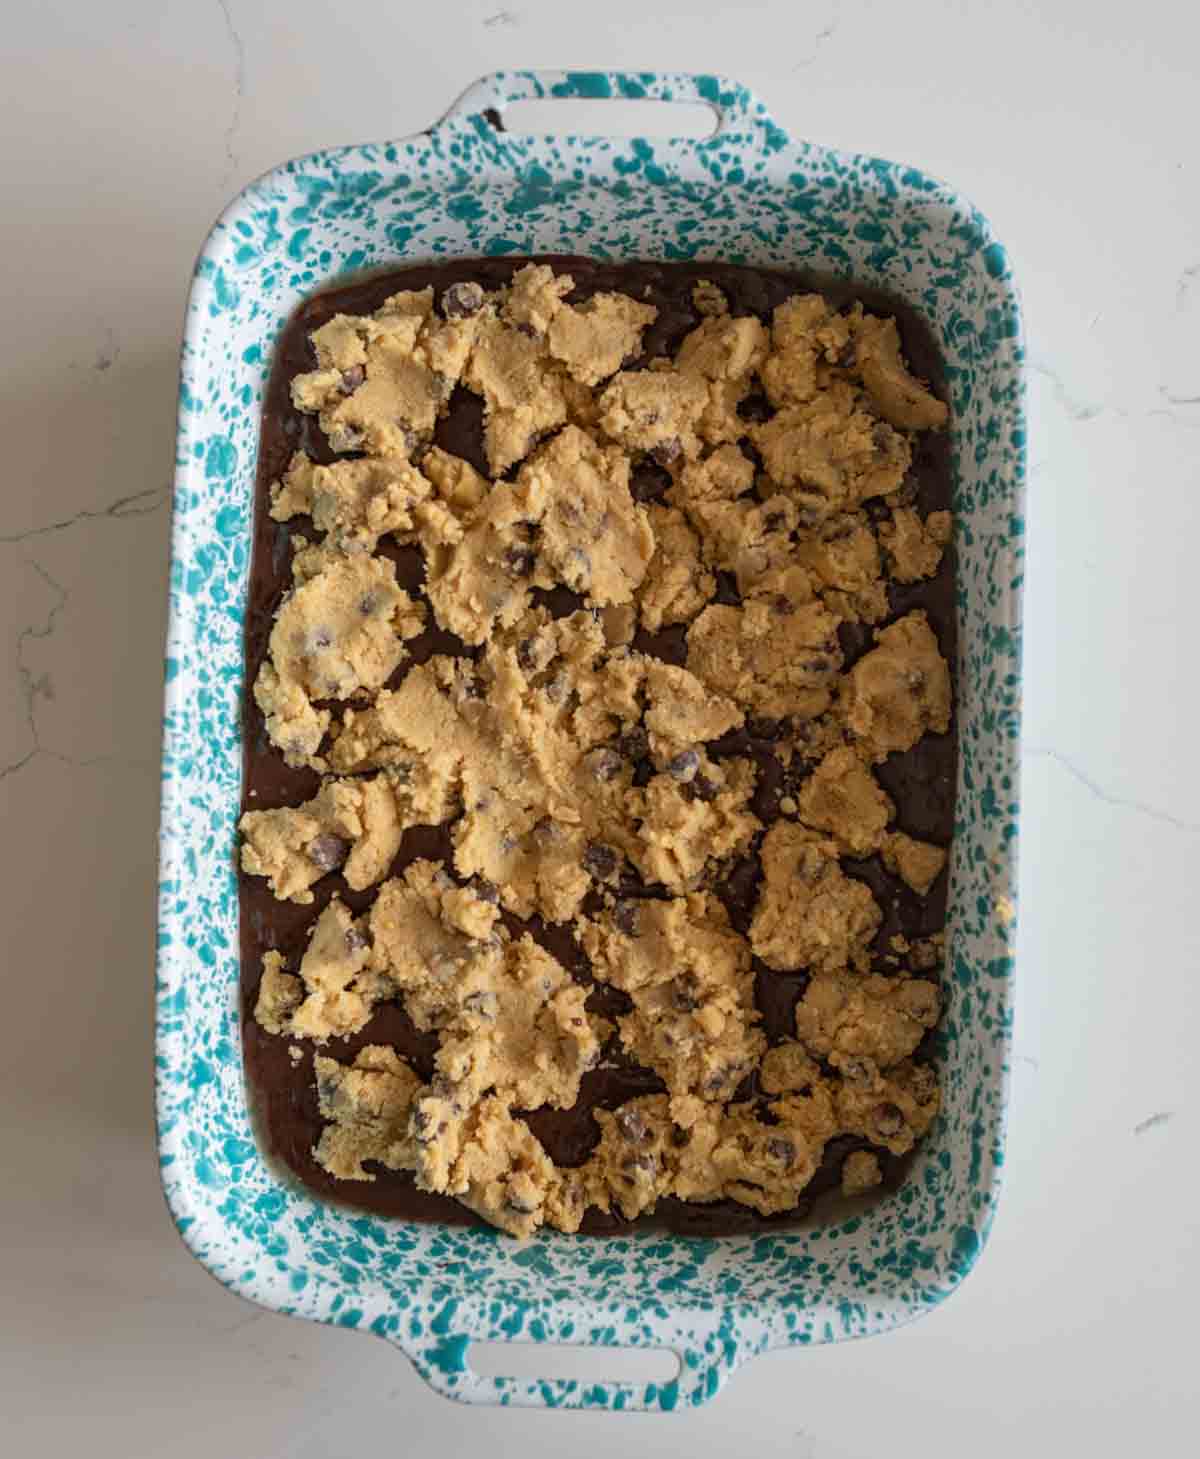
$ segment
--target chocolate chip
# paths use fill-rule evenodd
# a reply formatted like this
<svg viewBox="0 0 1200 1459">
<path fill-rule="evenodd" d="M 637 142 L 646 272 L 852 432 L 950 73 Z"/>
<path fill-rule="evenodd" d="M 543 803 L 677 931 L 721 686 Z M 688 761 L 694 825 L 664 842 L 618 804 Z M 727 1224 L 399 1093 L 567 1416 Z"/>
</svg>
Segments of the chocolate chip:
<svg viewBox="0 0 1200 1459">
<path fill-rule="evenodd" d="M 630 478 L 629 489 L 634 500 L 644 504 L 659 499 L 672 484 L 670 474 L 652 462 L 643 462 L 633 468 Z"/>
<path fill-rule="evenodd" d="M 533 655 L 533 641 L 530 637 L 518 643 L 516 654 L 518 665 L 527 672 L 535 669 L 535 661 Z"/>
<path fill-rule="evenodd" d="M 716 581 L 716 589 L 713 601 L 720 605 L 731 606 L 740 606 L 742 602 L 741 594 L 738 589 L 735 576 L 727 571 L 719 570 L 715 573 Z"/>
<path fill-rule="evenodd" d="M 613 920 L 618 929 L 627 936 L 633 937 L 638 935 L 640 922 L 639 908 L 636 903 L 629 901 L 621 901 L 616 904 L 613 913 Z"/>
<path fill-rule="evenodd" d="M 611 877 L 615 872 L 617 864 L 617 854 L 611 847 L 594 843 L 585 848 L 582 859 L 585 869 L 601 880 Z"/>
<path fill-rule="evenodd" d="M 701 1087 L 703 1093 L 716 1094 L 730 1084 L 736 1072 L 735 1068 L 722 1071 L 717 1071 L 704 1080 Z"/>
<path fill-rule="evenodd" d="M 312 653 L 330 646 L 332 642 L 332 631 L 327 627 L 322 626 L 313 630 L 309 636 L 307 647 L 307 652 Z"/>
<path fill-rule="evenodd" d="M 872 1077 L 871 1067 L 864 1061 L 860 1059 L 852 1059 L 843 1063 L 840 1069 L 843 1079 L 852 1083 L 869 1083 Z"/>
<path fill-rule="evenodd" d="M 889 426 L 883 423 L 879 423 L 872 429 L 872 441 L 880 451 L 885 451 L 890 449 L 896 437 L 895 431 Z"/>
<path fill-rule="evenodd" d="M 436 1135 L 436 1118 L 433 1111 L 418 1103 L 413 1109 L 411 1117 L 411 1124 L 414 1136 L 419 1143 L 430 1143 Z"/>
<path fill-rule="evenodd" d="M 760 862 L 756 856 L 748 856 L 734 865 L 725 875 L 718 889 L 727 908 L 748 914 L 755 898 L 761 874 Z"/>
<path fill-rule="evenodd" d="M 691 1139 L 691 1135 L 689 1131 L 677 1126 L 672 1130 L 671 1143 L 677 1148 L 682 1148 L 688 1145 Z"/>
<path fill-rule="evenodd" d="M 610 748 L 602 747 L 588 754 L 586 762 L 589 770 L 596 779 L 602 782 L 612 781 L 620 772 L 624 763 L 620 755 Z"/>
<path fill-rule="evenodd" d="M 837 364 L 844 369 L 853 369 L 857 362 L 857 351 L 855 341 L 851 340 L 843 346 L 837 357 Z"/>
<path fill-rule="evenodd" d="M 698 773 L 690 783 L 684 786 L 684 791 L 689 799 L 696 800 L 707 803 L 712 801 L 720 791 L 718 785 L 706 776 Z"/>
<path fill-rule="evenodd" d="M 344 395 L 351 395 L 365 381 L 365 368 L 361 365 L 356 365 L 341 373 L 341 390 Z"/>
<path fill-rule="evenodd" d="M 532 324 L 525 322 L 520 322 L 515 325 L 516 330 L 525 337 L 533 339 L 537 339 L 539 336 L 538 332 Z"/>
<path fill-rule="evenodd" d="M 569 587 L 579 591 L 585 591 L 590 582 L 592 569 L 591 557 L 583 548 L 573 547 L 568 550 L 567 559 L 562 568 L 563 578 Z"/>
<path fill-rule="evenodd" d="M 790 1168 L 795 1160 L 796 1152 L 795 1145 L 791 1140 L 779 1137 L 772 1137 L 766 1141 L 766 1147 L 768 1154 Z"/>
<path fill-rule="evenodd" d="M 755 392 L 746 396 L 737 406 L 737 414 L 743 419 L 751 422 L 762 423 L 769 419 L 771 414 L 771 408 L 769 402 L 764 394 Z"/>
<path fill-rule="evenodd" d="M 358 609 L 364 616 L 368 616 L 375 612 L 379 605 L 379 597 L 374 593 L 366 593 L 358 601 Z"/>
<path fill-rule="evenodd" d="M 639 1143 L 643 1142 L 649 1138 L 649 1130 L 640 1112 L 634 1108 L 624 1108 L 617 1111 L 614 1117 L 617 1127 L 624 1138 Z"/>
<path fill-rule="evenodd" d="M 326 433 L 331 449 L 338 453 L 344 453 L 362 450 L 366 439 L 363 432 L 343 424 L 337 424 Z"/>
<path fill-rule="evenodd" d="M 532 573 L 536 564 L 536 553 L 528 547 L 518 546 L 511 546 L 505 551 L 503 560 L 506 568 L 513 576 L 526 577 Z"/>
<path fill-rule="evenodd" d="M 494 905 L 499 903 L 499 891 L 493 883 L 481 877 L 473 877 L 468 884 L 477 899 Z"/>
<path fill-rule="evenodd" d="M 903 1129 L 905 1122 L 902 1111 L 893 1103 L 883 1103 L 876 1108 L 873 1115 L 874 1126 L 879 1133 L 885 1137 L 890 1137 L 896 1135 Z"/>
<path fill-rule="evenodd" d="M 652 448 L 651 454 L 656 462 L 661 465 L 666 466 L 677 460 L 682 453 L 682 443 L 679 438 L 673 437 L 659 443 Z"/>
<path fill-rule="evenodd" d="M 775 613 L 781 616 L 792 616 L 795 611 L 795 604 L 785 594 L 774 594 L 771 600 L 771 605 Z"/>
<path fill-rule="evenodd" d="M 494 1020 L 497 1015 L 498 1001 L 495 993 L 488 990 L 478 990 L 468 995 L 464 1000 L 463 1005 L 464 1009 L 486 1020 Z"/>
<path fill-rule="evenodd" d="M 347 951 L 352 954 L 365 949 L 368 945 L 368 938 L 361 929 L 356 926 L 352 925 L 345 932 L 344 940 Z"/>
<path fill-rule="evenodd" d="M 832 661 L 826 657 L 818 655 L 803 661 L 801 666 L 804 671 L 816 673 L 828 671 L 832 666 Z"/>
<path fill-rule="evenodd" d="M 640 1170 L 652 1175 L 657 1172 L 657 1160 L 653 1153 L 647 1152 L 640 1152 L 626 1157 L 622 1164 L 624 1170 Z"/>
<path fill-rule="evenodd" d="M 786 520 L 786 514 L 780 511 L 774 511 L 764 516 L 763 523 L 764 530 L 769 532 L 777 530 L 785 524 Z"/>
<path fill-rule="evenodd" d="M 323 872 L 329 872 L 342 866 L 349 856 L 350 843 L 337 835 L 326 833 L 316 837 L 308 844 L 307 853 L 310 860 Z"/>
<path fill-rule="evenodd" d="M 694 985 L 690 986 L 682 980 L 678 980 L 673 984 L 670 996 L 672 1007 L 681 1012 L 689 1012 L 695 1010 L 699 1006 L 699 999 L 695 996 Z"/>
<path fill-rule="evenodd" d="M 441 305 L 443 316 L 448 319 L 464 318 L 476 314 L 484 303 L 484 291 L 480 284 L 472 281 L 455 282 L 448 286 L 442 296 Z"/>
<path fill-rule="evenodd" d="M 645 758 L 649 752 L 649 741 L 645 730 L 637 725 L 620 735 L 615 743 L 618 753 L 630 760 L 639 760 Z"/>
<path fill-rule="evenodd" d="M 673 757 L 668 763 L 667 770 L 671 777 L 677 781 L 684 783 L 689 782 L 695 777 L 699 769 L 700 761 L 698 753 L 694 750 L 688 749 Z"/>
</svg>

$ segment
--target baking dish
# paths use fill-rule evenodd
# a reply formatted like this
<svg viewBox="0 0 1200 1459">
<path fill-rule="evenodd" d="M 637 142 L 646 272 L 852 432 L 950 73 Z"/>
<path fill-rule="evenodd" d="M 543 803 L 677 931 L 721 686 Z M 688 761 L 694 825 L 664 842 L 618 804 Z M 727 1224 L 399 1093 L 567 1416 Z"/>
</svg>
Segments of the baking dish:
<svg viewBox="0 0 1200 1459">
<path fill-rule="evenodd" d="M 977 210 L 915 170 L 790 139 L 745 88 L 712 75 L 497 73 L 472 86 L 433 129 L 407 141 L 326 151 L 279 167 L 243 191 L 206 239 L 189 296 L 182 356 L 166 677 L 157 976 L 157 1109 L 163 1188 L 181 1235 L 198 1260 L 236 1292 L 275 1311 L 374 1332 L 402 1348 L 432 1387 L 456 1399 L 507 1404 L 666 1409 L 704 1402 L 739 1364 L 765 1349 L 881 1333 L 924 1312 L 955 1290 L 977 1257 L 992 1221 L 1002 1160 L 1012 1002 L 1024 469 L 1024 403 L 1019 310 L 1006 256 Z M 941 1050 L 944 1108 L 902 1188 L 865 1212 L 835 1215 L 819 1228 L 708 1240 L 651 1233 L 599 1238 L 546 1233 L 522 1246 L 492 1231 L 389 1222 L 326 1204 L 282 1177 L 259 1153 L 248 1115 L 238 1032 L 238 936 L 234 854 L 241 774 L 242 635 L 261 399 L 276 334 L 299 299 L 345 272 L 415 259 L 507 253 L 577 252 L 618 259 L 694 257 L 829 270 L 898 292 L 931 320 L 946 358 L 954 405 L 960 613 L 958 814 L 953 851 Z M 510 135 L 496 125 L 514 99 L 551 96 L 641 97 L 709 103 L 718 120 L 711 139 L 673 141 Z M 647 1385 L 482 1378 L 468 1364 L 469 1343 L 481 1339 L 672 1348 L 681 1357 L 677 1379 Z"/>
</svg>

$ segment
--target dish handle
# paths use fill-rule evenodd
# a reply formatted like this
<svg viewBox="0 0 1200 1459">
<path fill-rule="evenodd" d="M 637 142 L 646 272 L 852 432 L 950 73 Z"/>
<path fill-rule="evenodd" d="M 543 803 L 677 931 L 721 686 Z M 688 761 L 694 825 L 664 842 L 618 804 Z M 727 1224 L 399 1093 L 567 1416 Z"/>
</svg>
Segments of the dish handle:
<svg viewBox="0 0 1200 1459">
<path fill-rule="evenodd" d="M 749 143 L 773 152 L 787 145 L 788 137 L 770 116 L 764 103 L 743 85 L 720 75 L 667 72 L 529 70 L 491 72 L 467 87 L 436 124 L 438 128 L 465 128 L 502 135 L 505 109 L 520 100 L 586 99 L 647 100 L 708 106 L 717 118 L 713 135 L 698 141 L 699 146 L 738 137 L 742 145 Z"/>
<path fill-rule="evenodd" d="M 735 1329 L 728 1314 L 711 1313 L 681 1341 L 676 1334 L 657 1342 L 652 1334 L 635 1343 L 599 1342 L 584 1344 L 498 1340 L 495 1328 L 488 1332 L 487 1346 L 520 1350 L 513 1367 L 526 1372 L 565 1366 L 555 1361 L 555 1353 L 573 1354 L 576 1360 L 566 1366 L 579 1372 L 579 1356 L 586 1357 L 589 1376 L 559 1377 L 486 1376 L 472 1368 L 469 1359 L 473 1338 L 469 1333 L 448 1329 L 414 1338 L 401 1329 L 374 1328 L 407 1356 L 423 1380 L 443 1396 L 462 1403 L 532 1408 L 595 1409 L 621 1411 L 674 1411 L 697 1407 L 716 1395 L 734 1370 L 764 1348 L 764 1344 Z M 605 1380 L 604 1354 L 621 1354 L 624 1370 L 629 1371 L 629 1356 L 642 1347 L 647 1357 L 670 1353 L 679 1363 L 675 1375 L 658 1381 Z"/>
</svg>

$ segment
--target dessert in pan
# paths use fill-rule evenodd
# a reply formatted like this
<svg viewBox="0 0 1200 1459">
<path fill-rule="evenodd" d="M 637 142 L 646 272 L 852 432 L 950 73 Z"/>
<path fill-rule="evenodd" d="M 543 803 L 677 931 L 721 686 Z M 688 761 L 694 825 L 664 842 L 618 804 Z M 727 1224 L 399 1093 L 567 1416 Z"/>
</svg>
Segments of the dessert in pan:
<svg viewBox="0 0 1200 1459">
<path fill-rule="evenodd" d="M 637 1220 L 714 1235 L 797 1218 L 822 1191 L 888 1189 L 939 1108 L 931 1039 L 936 1025 L 954 788 L 954 609 L 948 418 L 931 338 L 912 312 L 852 284 L 721 264 L 618 264 L 551 258 L 468 260 L 366 279 L 309 300 L 283 330 L 265 405 L 249 609 L 241 909 L 245 1055 L 260 1128 L 269 1150 L 319 1193 L 409 1219 L 486 1221 L 508 1232 L 610 1231 Z"/>
</svg>

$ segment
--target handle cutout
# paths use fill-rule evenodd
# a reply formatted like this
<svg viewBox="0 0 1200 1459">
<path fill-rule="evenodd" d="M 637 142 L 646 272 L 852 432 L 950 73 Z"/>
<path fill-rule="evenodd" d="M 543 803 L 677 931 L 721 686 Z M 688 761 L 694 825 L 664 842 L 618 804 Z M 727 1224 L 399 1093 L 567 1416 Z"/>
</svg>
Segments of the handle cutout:
<svg viewBox="0 0 1200 1459">
<path fill-rule="evenodd" d="M 508 133 L 545 136 L 553 135 L 642 137 L 708 139 L 715 135 L 720 119 L 717 109 L 704 102 L 619 98 L 594 100 L 583 98 L 540 99 L 529 98 L 512 101 L 501 114 L 491 107 L 485 114 L 493 126 Z"/>
<path fill-rule="evenodd" d="M 669 1383 L 679 1376 L 681 1367 L 677 1353 L 665 1348 L 601 1347 L 569 1344 L 471 1341 L 467 1356 L 472 1371 L 485 1379 L 506 1378 L 522 1380 L 564 1380 L 590 1384 L 622 1382 L 637 1385 Z"/>
</svg>

